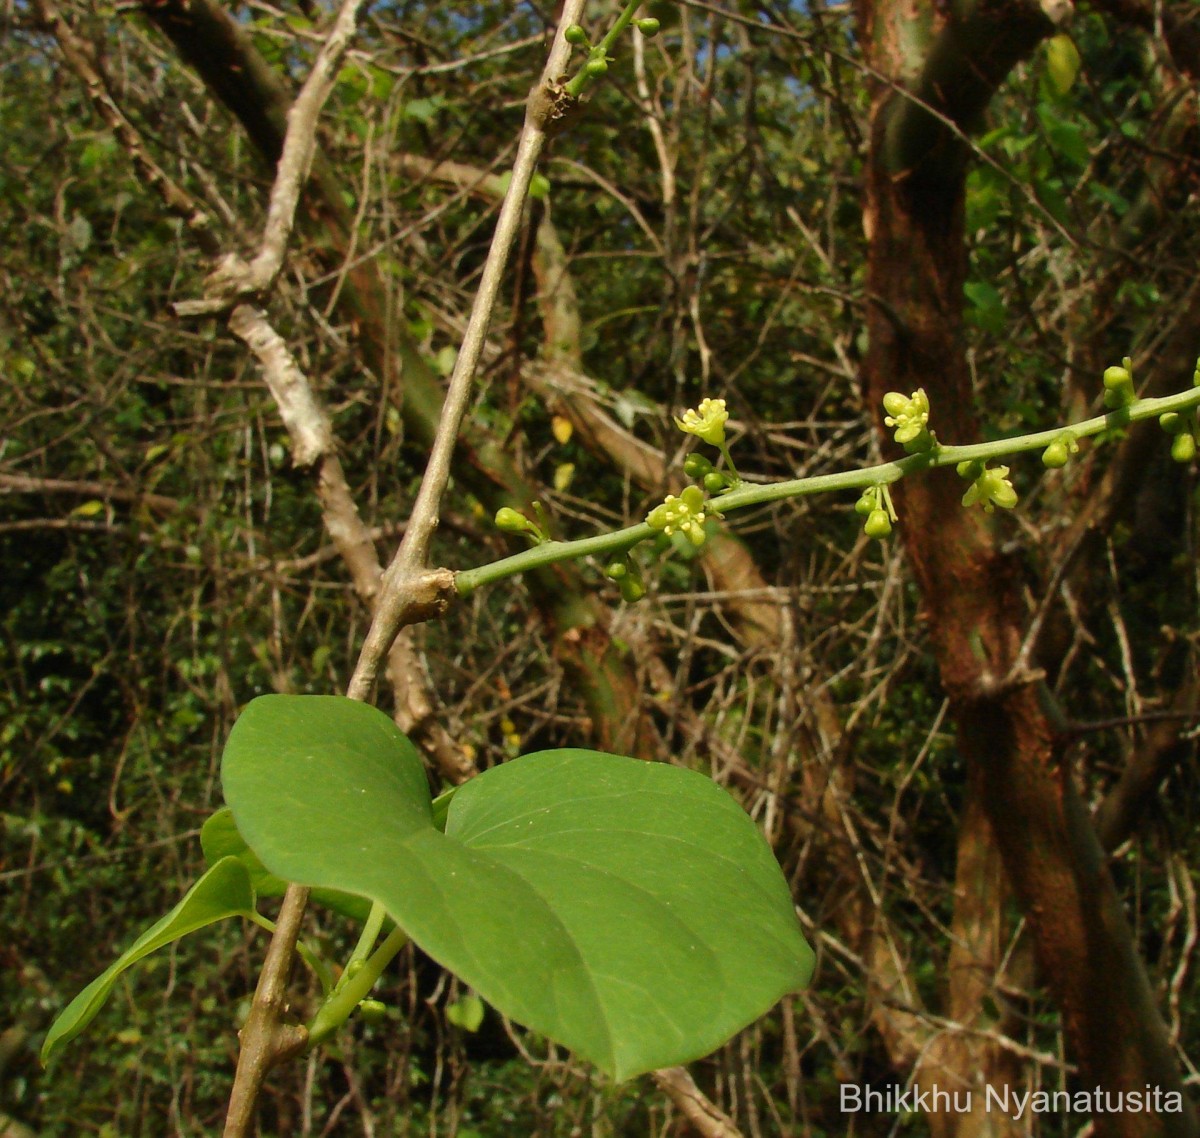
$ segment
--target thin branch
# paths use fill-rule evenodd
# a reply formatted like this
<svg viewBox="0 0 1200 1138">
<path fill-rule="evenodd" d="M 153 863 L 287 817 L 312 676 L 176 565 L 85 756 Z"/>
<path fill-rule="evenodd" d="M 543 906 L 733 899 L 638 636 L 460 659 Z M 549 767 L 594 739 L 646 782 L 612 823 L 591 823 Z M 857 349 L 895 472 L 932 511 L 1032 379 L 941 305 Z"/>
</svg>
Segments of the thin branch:
<svg viewBox="0 0 1200 1138">
<path fill-rule="evenodd" d="M 224 1138 L 244 1138 L 252 1132 L 258 1095 L 271 1068 L 302 1051 L 307 1043 L 307 1031 L 302 1026 L 284 1023 L 287 984 L 308 896 L 307 888 L 288 885 L 246 1023 L 239 1035 L 241 1047 L 224 1130 Z"/>
<path fill-rule="evenodd" d="M 177 303 L 174 309 L 179 316 L 197 316 L 222 312 L 241 299 L 259 296 L 269 291 L 281 269 L 302 188 L 309 175 L 316 152 L 316 129 L 321 112 L 332 90 L 355 31 L 358 11 L 364 0 L 343 0 L 332 28 L 319 51 L 301 91 L 287 112 L 287 127 L 269 201 L 268 213 L 256 255 L 249 264 L 236 254 L 225 254 L 208 280 L 204 298 Z"/>
<path fill-rule="evenodd" d="M 73 480 L 35 477 L 0 473 L 0 494 L 25 493 L 57 493 L 72 494 L 108 501 L 123 501 L 146 506 L 164 512 L 172 512 L 180 508 L 181 504 L 178 499 L 90 480 Z"/>
<path fill-rule="evenodd" d="M 695 1129 L 705 1138 L 743 1138 L 742 1133 L 728 1116 L 721 1111 L 701 1092 L 685 1068 L 679 1066 L 656 1070 L 653 1074 L 654 1081 L 671 1099 Z"/>
<path fill-rule="evenodd" d="M 347 693 L 353 698 L 364 698 L 374 684 L 380 664 L 400 627 L 428 617 L 417 615 L 422 598 L 413 592 L 413 583 L 424 579 L 428 598 L 429 575 L 419 576 L 427 561 L 430 542 L 438 524 L 440 502 L 449 479 L 451 459 L 507 263 L 518 232 L 528 190 L 550 127 L 559 111 L 554 92 L 572 51 L 564 36 L 565 28 L 580 21 L 584 0 L 567 0 L 541 79 L 530 95 L 509 188 L 503 202 L 466 330 L 449 386 L 422 483 L 402 542 L 385 575 L 383 592 Z M 451 584 L 441 603 L 448 603 L 453 591 L 452 576 L 448 574 Z"/>
</svg>

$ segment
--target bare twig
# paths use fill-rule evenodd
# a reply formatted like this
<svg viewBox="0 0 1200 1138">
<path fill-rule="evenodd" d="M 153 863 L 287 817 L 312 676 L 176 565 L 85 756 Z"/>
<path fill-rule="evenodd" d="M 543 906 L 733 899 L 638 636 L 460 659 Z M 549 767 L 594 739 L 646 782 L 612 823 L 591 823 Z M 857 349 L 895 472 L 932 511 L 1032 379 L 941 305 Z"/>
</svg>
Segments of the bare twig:
<svg viewBox="0 0 1200 1138">
<path fill-rule="evenodd" d="M 241 1049 L 224 1130 L 224 1138 L 243 1138 L 252 1131 L 257 1098 L 268 1073 L 273 1066 L 299 1053 L 307 1043 L 307 1030 L 302 1026 L 283 1023 L 283 1016 L 286 1010 L 286 988 L 308 895 L 306 888 L 290 884 L 285 895 L 264 963 L 247 1022 L 240 1034 Z"/>
<path fill-rule="evenodd" d="M 742 1133 L 728 1116 L 721 1111 L 701 1092 L 685 1068 L 679 1066 L 657 1070 L 653 1074 L 654 1081 L 671 1099 L 695 1129 L 706 1138 L 743 1138 Z"/>
<path fill-rule="evenodd" d="M 0 473 L 0 494 L 23 493 L 56 493 L 73 494 L 108 501 L 122 501 L 145 505 L 158 511 L 169 512 L 180 509 L 180 501 L 174 498 L 96 481 L 34 477 Z"/>
<path fill-rule="evenodd" d="M 175 309 L 180 316 L 197 316 L 223 311 L 239 299 L 261 295 L 270 289 L 282 266 L 303 184 L 307 180 L 316 149 L 316 130 L 319 117 L 333 87 L 355 31 L 358 11 L 364 0 L 344 0 L 300 92 L 288 111 L 286 136 L 277 166 L 265 223 L 258 250 L 249 264 L 236 254 L 226 254 L 208 280 L 205 298 L 176 304 Z"/>
<path fill-rule="evenodd" d="M 422 483 L 402 542 L 386 572 L 379 606 L 367 635 L 348 692 L 354 698 L 364 698 L 374 684 L 380 664 L 400 627 L 429 617 L 419 613 L 437 591 L 437 583 L 424 573 L 430 542 L 438 524 L 440 502 L 449 478 L 451 458 L 508 259 L 520 226 L 520 220 L 528 190 L 557 108 L 554 95 L 572 49 L 563 36 L 566 27 L 580 20 L 584 0 L 566 0 L 559 27 L 540 80 L 530 95 L 508 192 L 504 199 L 467 327 L 449 386 Z M 447 604 L 454 594 L 452 578 L 437 603 Z"/>
</svg>

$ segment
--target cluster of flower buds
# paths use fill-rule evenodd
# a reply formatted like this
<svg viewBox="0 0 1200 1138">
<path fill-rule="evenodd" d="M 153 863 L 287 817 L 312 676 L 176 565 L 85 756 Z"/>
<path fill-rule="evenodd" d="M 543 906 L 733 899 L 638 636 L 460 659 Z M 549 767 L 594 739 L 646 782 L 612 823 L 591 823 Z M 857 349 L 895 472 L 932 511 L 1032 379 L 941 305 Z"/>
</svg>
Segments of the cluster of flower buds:
<svg viewBox="0 0 1200 1138">
<path fill-rule="evenodd" d="M 698 452 L 692 452 L 686 458 L 683 465 L 684 472 L 703 486 L 704 490 L 711 494 L 720 494 L 731 486 L 732 480 L 729 475 L 716 469 L 708 459 Z"/>
<path fill-rule="evenodd" d="M 627 603 L 634 603 L 646 595 L 646 587 L 640 569 L 632 557 L 627 556 L 613 561 L 606 567 L 605 575 L 617 583 L 622 597 Z"/>
<path fill-rule="evenodd" d="M 1161 416 L 1159 421 L 1164 431 L 1172 436 L 1171 456 L 1178 463 L 1190 463 L 1196 455 L 1198 426 L 1195 411 L 1182 413 L 1168 412 Z"/>
<path fill-rule="evenodd" d="M 893 521 L 898 521 L 887 484 L 882 484 L 866 487 L 855 505 L 855 513 L 865 517 L 864 532 L 870 537 L 882 540 L 892 532 Z"/>
<path fill-rule="evenodd" d="M 1106 369 L 1103 376 L 1104 396 L 1104 405 L 1113 410 L 1123 409 L 1131 405 L 1136 399 L 1132 371 L 1132 362 L 1130 357 L 1125 357 L 1121 365 L 1112 366 Z"/>
</svg>

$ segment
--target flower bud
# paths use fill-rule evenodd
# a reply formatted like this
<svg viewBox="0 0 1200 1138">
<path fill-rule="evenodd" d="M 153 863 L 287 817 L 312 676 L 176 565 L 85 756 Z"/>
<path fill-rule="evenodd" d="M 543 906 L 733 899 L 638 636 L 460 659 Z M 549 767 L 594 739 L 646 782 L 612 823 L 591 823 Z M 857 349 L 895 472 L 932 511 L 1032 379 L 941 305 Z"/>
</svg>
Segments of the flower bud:
<svg viewBox="0 0 1200 1138">
<path fill-rule="evenodd" d="M 855 512 L 862 516 L 866 516 L 870 514 L 878 508 L 878 489 L 875 487 L 868 487 L 863 492 L 855 504 Z"/>
<path fill-rule="evenodd" d="M 640 32 L 648 38 L 652 38 L 658 34 L 661 26 L 658 19 L 650 17 L 635 20 L 634 23 Z"/>
<path fill-rule="evenodd" d="M 873 538 L 881 539 L 889 535 L 892 531 L 892 524 L 885 509 L 875 509 L 870 514 L 864 526 L 864 533 Z"/>
<path fill-rule="evenodd" d="M 584 66 L 584 73 L 595 78 L 604 75 L 608 69 L 608 63 L 604 58 L 596 57 L 588 61 Z"/>
<path fill-rule="evenodd" d="M 1182 416 L 1175 412 L 1168 412 L 1159 417 L 1159 421 L 1161 428 L 1168 433 L 1173 435 L 1178 433 L 1184 428 L 1185 422 Z"/>
<path fill-rule="evenodd" d="M 1177 435 L 1173 441 L 1171 449 L 1171 456 L 1176 462 L 1185 463 L 1192 461 L 1196 453 L 1196 442 L 1194 436 L 1190 430 L 1186 430 Z"/>
<path fill-rule="evenodd" d="M 697 452 L 692 452 L 685 458 L 683 466 L 685 474 L 694 479 L 702 479 L 713 470 L 712 463 L 704 456 Z"/>
<path fill-rule="evenodd" d="M 572 24 L 564 31 L 564 37 L 567 42 L 575 46 L 582 46 L 588 44 L 588 38 L 583 28 L 577 24 Z"/>
<path fill-rule="evenodd" d="M 495 515 L 495 524 L 498 529 L 510 533 L 522 533 L 527 532 L 531 529 L 532 523 L 518 511 L 510 507 L 501 507 Z"/>
<path fill-rule="evenodd" d="M 626 575 L 619 580 L 619 587 L 622 599 L 628 603 L 635 603 L 646 595 L 646 587 L 641 579 L 632 575 Z"/>
<path fill-rule="evenodd" d="M 623 560 L 618 560 L 610 563 L 605 570 L 605 576 L 617 582 L 628 575 L 628 564 Z"/>
<path fill-rule="evenodd" d="M 702 482 L 705 490 L 712 494 L 718 494 L 727 489 L 729 485 L 729 481 L 726 475 L 720 472 L 713 470 L 704 476 Z"/>
<path fill-rule="evenodd" d="M 1050 469 L 1060 468 L 1066 465 L 1069 459 L 1069 455 L 1066 445 L 1059 439 L 1049 445 L 1042 454 L 1042 461 L 1044 466 Z"/>
<path fill-rule="evenodd" d="M 1111 390 L 1132 384 L 1132 375 L 1125 367 L 1117 365 L 1107 368 L 1103 375 L 1103 382 L 1106 389 Z"/>
<path fill-rule="evenodd" d="M 380 1022 L 386 1017 L 387 1007 L 383 1002 L 373 999 L 364 999 L 359 1002 L 358 1010 L 364 1021 L 370 1024 L 376 1024 Z"/>
</svg>

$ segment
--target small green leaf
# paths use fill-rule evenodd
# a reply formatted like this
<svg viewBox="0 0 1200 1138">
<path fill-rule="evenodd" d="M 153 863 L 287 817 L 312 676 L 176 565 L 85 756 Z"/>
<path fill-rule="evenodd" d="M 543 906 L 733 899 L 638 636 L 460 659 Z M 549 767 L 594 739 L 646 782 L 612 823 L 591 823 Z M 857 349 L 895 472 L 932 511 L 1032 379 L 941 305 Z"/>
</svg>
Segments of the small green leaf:
<svg viewBox="0 0 1200 1138">
<path fill-rule="evenodd" d="M 209 924 L 233 916 L 251 916 L 255 910 L 255 893 L 246 866 L 238 858 L 228 857 L 220 860 L 205 873 L 170 912 L 148 929 L 103 973 L 78 994 L 51 1025 L 41 1049 L 41 1060 L 45 1065 L 61 1047 L 82 1032 L 101 1009 L 122 973 L 151 953 Z"/>
<path fill-rule="evenodd" d="M 405 104 L 403 112 L 405 117 L 422 123 L 428 123 L 435 117 L 446 101 L 443 96 L 431 96 L 433 97 L 415 99 Z"/>
<path fill-rule="evenodd" d="M 968 311 L 968 319 L 986 331 L 994 333 L 1000 332 L 1007 326 L 1007 317 L 1003 299 L 999 291 L 990 282 L 974 280 L 964 283 L 963 290 L 972 307 Z"/>
<path fill-rule="evenodd" d="M 581 750 L 554 750 L 506 762 L 456 789 L 442 834 L 434 824 L 426 774 L 415 748 L 386 715 L 364 704 L 336 697 L 271 695 L 257 698 L 243 711 L 229 738 L 221 765 L 224 790 L 242 835 L 272 874 L 302 884 L 342 890 L 378 901 L 415 942 L 504 1014 L 573 1049 L 619 1080 L 706 1055 L 809 979 L 814 956 L 801 935 L 790 893 L 772 852 L 748 816 L 727 793 L 702 775 L 677 767 Z"/>
<path fill-rule="evenodd" d="M 1047 71 L 1055 91 L 1059 94 L 1066 94 L 1074 84 L 1081 62 L 1079 53 L 1069 35 L 1061 34 L 1050 38 L 1046 44 Z"/>
<path fill-rule="evenodd" d="M 446 1006 L 446 1019 L 453 1025 L 467 1032 L 472 1033 L 477 1032 L 482 1023 L 485 1009 L 483 1001 L 473 994 L 469 994 Z"/>
</svg>

